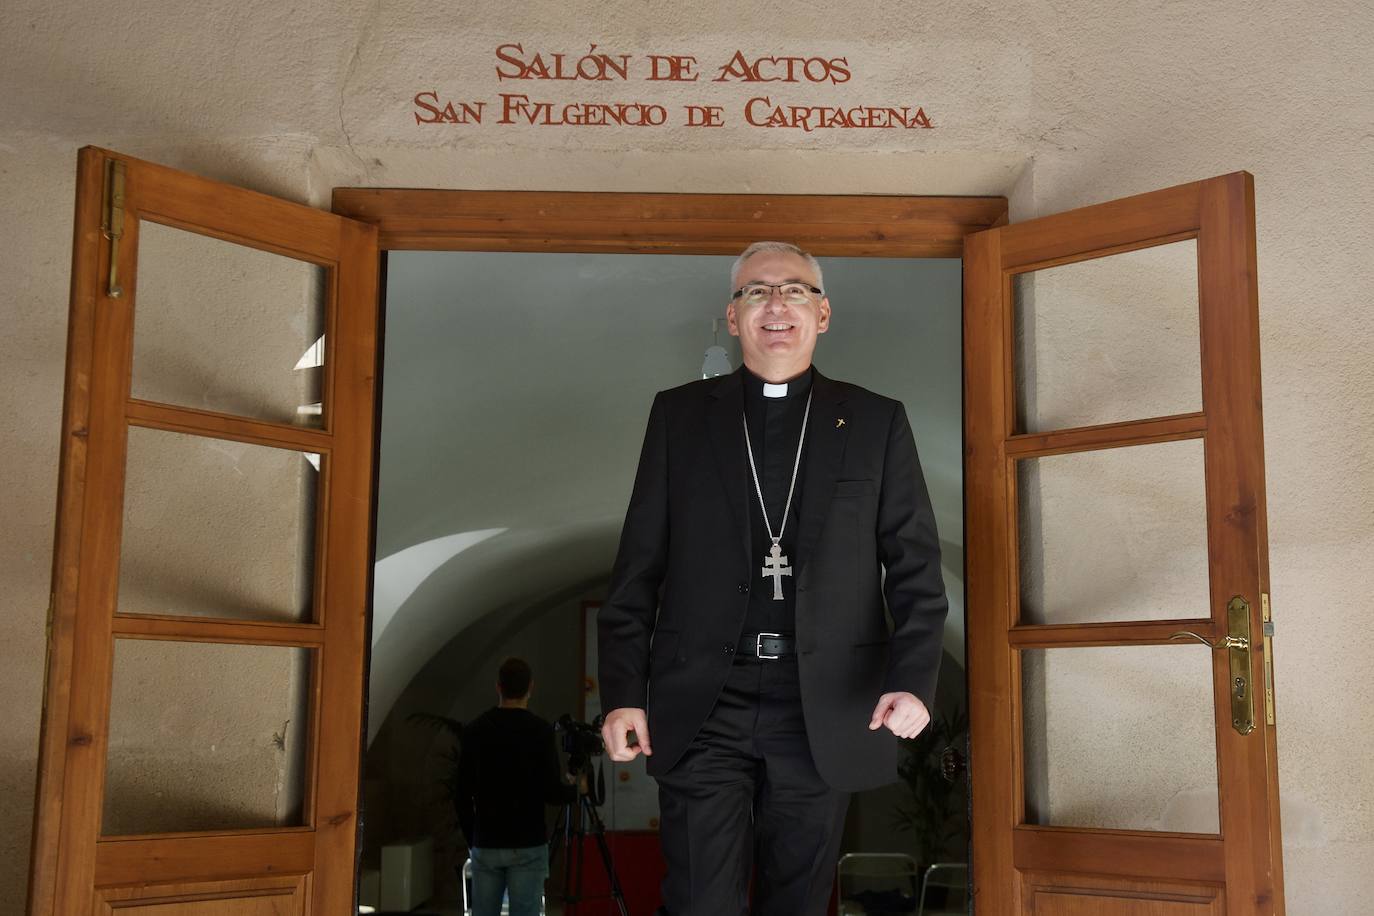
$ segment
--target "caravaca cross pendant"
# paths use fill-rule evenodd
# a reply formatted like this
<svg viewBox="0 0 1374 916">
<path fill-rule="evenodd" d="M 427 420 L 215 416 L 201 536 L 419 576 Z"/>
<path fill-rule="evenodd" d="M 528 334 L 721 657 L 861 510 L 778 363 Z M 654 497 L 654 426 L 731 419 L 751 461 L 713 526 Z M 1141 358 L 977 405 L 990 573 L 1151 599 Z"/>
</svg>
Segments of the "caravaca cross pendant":
<svg viewBox="0 0 1374 916">
<path fill-rule="evenodd" d="M 781 554 L 781 547 L 776 540 L 772 546 L 769 557 L 765 561 L 762 571 L 763 578 L 772 577 L 774 587 L 773 600 L 783 600 L 781 581 L 782 576 L 792 577 L 792 567 L 787 565 L 789 559 Z"/>
<path fill-rule="evenodd" d="M 760 484 L 749 434 L 747 417 L 742 413 L 741 419 L 750 468 L 765 528 L 772 543 L 769 557 L 765 559 L 761 574 L 765 578 L 772 577 L 774 588 L 773 600 L 784 600 L 781 582 L 782 576 L 793 577 L 792 567 L 787 565 L 789 559 L 781 555 L 780 539 L 786 526 L 794 493 L 802 452 L 804 446 L 811 402 L 812 392 L 808 392 L 790 484 L 779 531 L 774 535 Z"/>
</svg>

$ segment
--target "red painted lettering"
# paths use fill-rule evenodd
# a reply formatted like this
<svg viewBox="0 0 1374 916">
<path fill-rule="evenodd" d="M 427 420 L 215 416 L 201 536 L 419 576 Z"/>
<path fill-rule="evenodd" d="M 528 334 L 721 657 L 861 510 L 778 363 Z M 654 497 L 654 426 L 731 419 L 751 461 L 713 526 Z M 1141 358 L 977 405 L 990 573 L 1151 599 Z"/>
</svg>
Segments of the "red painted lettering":
<svg viewBox="0 0 1374 916">
<path fill-rule="evenodd" d="M 687 120 L 684 126 L 691 127 L 716 127 L 723 126 L 723 108 L 719 106 L 708 106 L 686 105 Z"/>
</svg>

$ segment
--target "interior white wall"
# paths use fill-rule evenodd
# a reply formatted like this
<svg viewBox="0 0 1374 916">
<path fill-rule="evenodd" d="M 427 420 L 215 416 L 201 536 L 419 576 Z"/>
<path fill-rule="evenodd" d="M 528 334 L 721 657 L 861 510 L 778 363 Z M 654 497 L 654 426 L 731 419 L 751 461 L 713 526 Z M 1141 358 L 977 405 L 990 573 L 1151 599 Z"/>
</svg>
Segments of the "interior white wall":
<svg viewBox="0 0 1374 916">
<path fill-rule="evenodd" d="M 1364 316 L 1374 282 L 1374 175 L 1374 86 L 1365 64 L 1374 11 L 1359 3 L 1069 4 L 1038 0 L 989 5 L 951 1 L 900 9 L 871 0 L 798 8 L 769 3 L 550 2 L 453 8 L 416 2 L 125 4 L 12 0 L 0 9 L 0 227 L 0 302 L 7 330 L 0 343 L 0 481 L 8 523 L 0 537 L 5 586 L 0 602 L 0 690 L 8 699 L 0 742 L 0 895 L 18 900 L 25 886 L 51 550 L 76 147 L 95 143 L 293 199 L 322 205 L 337 185 L 745 192 L 1009 193 L 1016 220 L 1243 168 L 1256 174 L 1269 508 L 1289 912 L 1297 914 L 1358 914 L 1374 890 L 1373 734 L 1350 715 L 1371 697 L 1349 611 L 1370 591 L 1374 533 L 1374 399 L 1369 398 L 1374 330 Z M 493 37 L 581 51 L 589 42 L 640 50 L 680 48 L 709 60 L 734 44 L 851 53 L 874 78 L 854 93 L 925 104 L 938 128 L 897 136 L 839 133 L 759 137 L 741 130 L 651 137 L 619 130 L 424 133 L 408 122 L 407 99 L 426 86 L 488 93 Z M 737 105 L 746 89 L 720 96 Z"/>
</svg>

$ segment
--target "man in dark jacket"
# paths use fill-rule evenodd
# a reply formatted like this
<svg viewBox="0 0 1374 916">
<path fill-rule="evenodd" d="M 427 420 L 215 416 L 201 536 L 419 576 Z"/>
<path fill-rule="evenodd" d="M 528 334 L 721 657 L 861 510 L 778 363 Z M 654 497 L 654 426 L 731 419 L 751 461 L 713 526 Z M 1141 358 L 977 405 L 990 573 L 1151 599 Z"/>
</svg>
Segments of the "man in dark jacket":
<svg viewBox="0 0 1374 916">
<path fill-rule="evenodd" d="M 500 916 L 503 897 L 509 892 L 510 916 L 538 916 L 548 868 L 548 848 L 545 824 L 545 805 L 575 801 L 577 789 L 571 777 L 563 774 L 551 724 L 527 709 L 532 687 L 532 669 L 523 659 L 507 658 L 499 669 L 497 686 L 499 703 L 463 729 L 457 800 L 459 823 L 467 842 L 473 866 L 472 916 Z"/>
<path fill-rule="evenodd" d="M 829 329 L 831 310 L 816 260 L 791 244 L 764 241 L 750 246 L 734 264 L 727 315 L 730 332 L 740 338 L 744 365 L 734 373 L 658 393 L 654 401 L 609 592 L 598 616 L 600 692 L 607 715 L 602 735 L 612 760 L 629 760 L 642 751 L 659 786 L 662 845 L 668 868 L 662 887 L 667 916 L 739 916 L 747 911 L 751 871 L 755 872 L 754 912 L 768 916 L 822 916 L 828 900 L 850 793 L 896 780 L 897 738 L 915 736 L 929 723 L 946 609 L 935 522 L 902 403 L 824 376 L 811 365 L 818 335 Z"/>
</svg>

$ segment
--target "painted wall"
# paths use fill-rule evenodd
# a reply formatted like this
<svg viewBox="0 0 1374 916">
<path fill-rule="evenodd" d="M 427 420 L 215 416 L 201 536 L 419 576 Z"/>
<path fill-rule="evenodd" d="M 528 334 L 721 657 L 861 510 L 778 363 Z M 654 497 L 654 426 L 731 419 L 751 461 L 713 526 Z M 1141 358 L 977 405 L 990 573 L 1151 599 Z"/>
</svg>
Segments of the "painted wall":
<svg viewBox="0 0 1374 916">
<path fill-rule="evenodd" d="M 75 149 L 91 142 L 318 206 L 340 185 L 742 192 L 1006 193 L 1018 219 L 1244 168 L 1256 174 L 1269 505 L 1288 895 L 1292 913 L 1355 914 L 1374 889 L 1373 738 L 1356 713 L 1369 698 L 1349 617 L 1373 584 L 1369 558 L 1374 552 L 1374 399 L 1370 399 L 1374 330 L 1364 316 L 1374 279 L 1369 257 L 1374 211 L 1374 86 L 1363 64 L 1374 11 L 1356 3 L 942 3 L 900 9 L 868 0 L 800 9 L 773 4 L 549 3 L 455 8 L 415 2 L 144 4 L 12 0 L 0 10 L 0 226 L 0 302 L 7 332 L 0 341 L 0 479 L 7 523 L 1 533 L 0 690 L 8 699 L 0 747 L 0 895 L 19 898 L 25 879 L 54 507 Z M 416 125 L 410 99 L 428 89 L 456 98 L 498 96 L 493 48 L 507 41 L 580 55 L 592 41 L 617 53 L 687 52 L 713 67 L 740 46 L 850 58 L 855 77 L 843 86 L 767 86 L 789 99 L 922 105 L 937 127 L 910 131 L 801 131 L 739 127 L 739 111 L 757 89 L 739 84 L 634 87 L 636 97 L 723 105 L 734 123 L 715 130 Z M 532 97 L 609 100 L 623 86 L 520 86 Z M 1082 348 L 1080 329 L 1048 354 L 1063 361 Z"/>
</svg>

